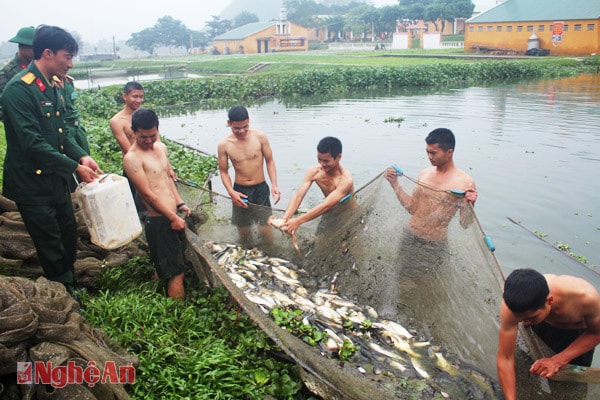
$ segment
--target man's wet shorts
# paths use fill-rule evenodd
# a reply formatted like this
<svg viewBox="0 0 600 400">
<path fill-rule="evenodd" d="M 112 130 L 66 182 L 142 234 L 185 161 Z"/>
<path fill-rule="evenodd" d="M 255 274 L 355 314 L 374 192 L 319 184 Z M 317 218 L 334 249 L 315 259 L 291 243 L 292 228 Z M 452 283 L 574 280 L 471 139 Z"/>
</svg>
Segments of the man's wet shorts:
<svg viewBox="0 0 600 400">
<path fill-rule="evenodd" d="M 233 189 L 244 194 L 248 197 L 249 204 L 247 210 L 233 205 L 232 208 L 232 223 L 237 226 L 242 227 L 246 227 L 256 223 L 262 226 L 267 225 L 267 220 L 272 214 L 270 199 L 270 189 L 266 181 L 258 184 L 250 186 L 240 185 L 236 183 L 234 184 Z"/>
<path fill-rule="evenodd" d="M 163 216 L 146 217 L 145 228 L 145 233 L 149 248 L 151 258 L 154 263 L 158 275 L 160 279 L 169 279 L 185 271 L 183 232 L 172 230 L 170 220 Z"/>
<path fill-rule="evenodd" d="M 558 353 L 562 351 L 572 343 L 576 339 L 585 332 L 585 329 L 564 329 L 555 327 L 545 322 L 541 322 L 540 324 L 532 326 L 533 331 L 555 352 Z M 591 350 L 570 361 L 570 364 L 582 366 L 590 366 L 593 359 L 594 349 Z"/>
</svg>

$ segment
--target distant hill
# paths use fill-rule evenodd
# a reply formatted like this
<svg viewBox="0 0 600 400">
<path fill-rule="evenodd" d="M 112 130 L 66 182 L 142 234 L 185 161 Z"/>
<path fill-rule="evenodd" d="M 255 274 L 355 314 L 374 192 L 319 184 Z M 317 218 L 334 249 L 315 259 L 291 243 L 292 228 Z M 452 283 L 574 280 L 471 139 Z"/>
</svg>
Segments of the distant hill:
<svg viewBox="0 0 600 400">
<path fill-rule="evenodd" d="M 223 9 L 219 16 L 222 19 L 228 19 L 233 20 L 236 16 L 245 11 L 252 13 L 258 16 L 260 21 L 270 21 L 278 18 L 280 9 L 283 5 L 283 0 L 254 0 L 250 1 L 246 0 L 231 0 L 229 5 Z"/>
<path fill-rule="evenodd" d="M 259 17 L 260 21 L 268 21 L 278 19 L 279 15 L 279 11 L 283 6 L 284 0 L 231 0 L 228 6 L 227 5 L 219 15 L 221 19 L 233 19 L 243 11 L 247 11 L 256 15 Z M 329 6 L 334 4 L 336 5 L 347 4 L 353 1 L 361 1 L 359 0 L 316 0 L 317 3 L 323 4 Z M 364 0 L 362 1 L 366 2 L 369 0 Z"/>
<path fill-rule="evenodd" d="M 230 0 L 229 5 L 225 7 L 219 15 L 221 19 L 228 19 L 232 20 L 243 11 L 247 11 L 258 16 L 260 21 L 269 21 L 279 18 L 279 11 L 283 6 L 283 0 Z M 475 5 L 475 11 L 478 12 L 484 11 L 494 6 L 503 0 L 471 0 Z M 325 5 L 338 4 L 344 4 L 352 2 L 354 0 L 317 0 L 317 2 Z M 368 0 L 363 1 L 368 2 Z"/>
</svg>

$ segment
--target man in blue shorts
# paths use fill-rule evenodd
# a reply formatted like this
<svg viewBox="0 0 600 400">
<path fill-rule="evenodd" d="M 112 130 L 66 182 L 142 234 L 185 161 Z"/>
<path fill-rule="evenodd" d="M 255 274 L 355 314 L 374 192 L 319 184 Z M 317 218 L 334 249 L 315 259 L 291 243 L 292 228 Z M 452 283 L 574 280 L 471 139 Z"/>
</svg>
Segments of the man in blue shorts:
<svg viewBox="0 0 600 400">
<path fill-rule="evenodd" d="M 278 188 L 276 169 L 269 141 L 264 132 L 250 128 L 248 111 L 245 107 L 237 105 L 230 108 L 227 123 L 231 130 L 231 134 L 222 139 L 218 145 L 218 158 L 219 172 L 224 186 L 232 200 L 232 223 L 237 226 L 241 243 L 247 243 L 251 242 L 251 226 L 258 223 L 261 236 L 265 242 L 271 242 L 273 238 L 273 231 L 267 224 L 267 220 L 271 213 L 270 194 L 274 199 L 276 205 L 280 199 L 280 192 Z M 235 177 L 233 182 L 228 172 L 230 160 L 235 172 Z M 265 164 L 272 186 L 271 190 L 266 182 L 264 170 Z"/>
</svg>

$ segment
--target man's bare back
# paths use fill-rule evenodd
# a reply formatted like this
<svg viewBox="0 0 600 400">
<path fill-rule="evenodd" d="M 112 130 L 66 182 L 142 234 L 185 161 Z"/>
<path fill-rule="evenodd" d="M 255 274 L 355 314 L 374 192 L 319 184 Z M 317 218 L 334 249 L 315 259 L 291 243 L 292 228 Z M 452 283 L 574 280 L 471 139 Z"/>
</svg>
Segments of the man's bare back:
<svg viewBox="0 0 600 400">
<path fill-rule="evenodd" d="M 545 322 L 562 329 L 585 329 L 586 325 L 585 318 L 590 309 L 596 309 L 596 313 L 600 314 L 600 305 L 594 302 L 598 300 L 596 288 L 588 282 L 580 278 L 567 275 L 562 275 L 544 274 L 552 294 L 561 300 L 558 302 L 554 302 L 551 311 L 546 318 Z M 600 321 L 600 315 L 596 316 Z"/>
</svg>

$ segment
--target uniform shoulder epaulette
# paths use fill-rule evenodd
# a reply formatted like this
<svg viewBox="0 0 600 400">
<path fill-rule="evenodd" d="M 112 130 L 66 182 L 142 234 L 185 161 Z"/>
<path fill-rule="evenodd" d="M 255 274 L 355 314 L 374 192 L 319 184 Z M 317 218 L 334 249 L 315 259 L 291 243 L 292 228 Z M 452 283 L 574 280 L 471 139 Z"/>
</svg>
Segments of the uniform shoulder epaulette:
<svg viewBox="0 0 600 400">
<path fill-rule="evenodd" d="M 36 76 L 31 72 L 29 72 L 27 73 L 21 77 L 21 80 L 25 83 L 29 85 L 35 80 Z"/>
</svg>

